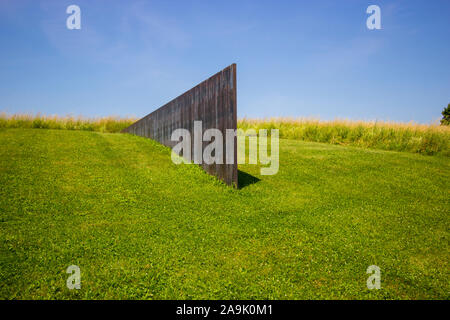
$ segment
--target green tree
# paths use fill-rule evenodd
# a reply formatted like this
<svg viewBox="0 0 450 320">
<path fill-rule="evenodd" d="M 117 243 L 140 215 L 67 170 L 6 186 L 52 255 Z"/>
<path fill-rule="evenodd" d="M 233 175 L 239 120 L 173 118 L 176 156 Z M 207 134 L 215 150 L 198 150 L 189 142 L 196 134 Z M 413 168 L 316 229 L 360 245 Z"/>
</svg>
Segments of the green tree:
<svg viewBox="0 0 450 320">
<path fill-rule="evenodd" d="M 450 102 L 448 105 L 442 112 L 443 117 L 440 122 L 441 122 L 441 125 L 450 125 Z"/>
</svg>

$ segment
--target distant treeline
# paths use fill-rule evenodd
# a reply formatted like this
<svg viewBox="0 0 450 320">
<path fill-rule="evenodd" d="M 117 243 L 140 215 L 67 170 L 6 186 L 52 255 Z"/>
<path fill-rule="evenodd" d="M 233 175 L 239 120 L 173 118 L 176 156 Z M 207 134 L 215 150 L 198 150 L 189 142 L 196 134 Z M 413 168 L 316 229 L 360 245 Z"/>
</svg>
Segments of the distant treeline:
<svg viewBox="0 0 450 320">
<path fill-rule="evenodd" d="M 433 124 L 428 125 L 413 123 L 405 123 L 370 121 L 358 121 L 342 120 L 324 121 L 312 119 L 277 118 L 265 119 L 244 119 L 238 120 L 238 127 L 244 130 L 251 129 L 279 129 L 280 138 L 345 145 L 349 145 L 376 149 L 402 151 L 431 155 L 439 154 L 450 157 L 450 127 Z M 93 131 L 114 133 L 119 132 L 137 120 L 133 118 L 113 117 L 88 118 L 80 116 L 52 116 L 25 114 L 12 114 L 0 113 L 0 128 L 33 128 L 79 130 Z"/>
<path fill-rule="evenodd" d="M 375 149 L 402 151 L 431 155 L 438 154 L 450 156 L 450 127 L 436 124 L 425 125 L 414 123 L 405 123 L 370 121 L 357 121 L 343 120 L 323 121 L 312 119 L 275 118 L 267 119 L 247 119 L 245 118 L 238 121 L 238 127 L 244 130 L 250 129 L 279 129 L 279 134 L 280 138 L 301 140 L 315 142 L 321 142 L 333 144 L 349 145 Z"/>
</svg>

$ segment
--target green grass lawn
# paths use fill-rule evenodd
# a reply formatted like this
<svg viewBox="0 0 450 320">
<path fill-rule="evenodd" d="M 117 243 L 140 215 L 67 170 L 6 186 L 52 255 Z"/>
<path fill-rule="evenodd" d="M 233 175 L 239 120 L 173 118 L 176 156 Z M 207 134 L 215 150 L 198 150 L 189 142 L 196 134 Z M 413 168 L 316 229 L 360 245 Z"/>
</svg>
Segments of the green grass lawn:
<svg viewBox="0 0 450 320">
<path fill-rule="evenodd" d="M 31 129 L 0 129 L 0 298 L 7 299 L 266 299 L 354 299 L 449 299 L 450 162 L 448 157 L 373 150 L 288 140 L 280 140 L 280 170 L 276 176 L 259 176 L 259 166 L 240 165 L 242 189 L 234 189 L 219 182 L 194 165 L 174 165 L 170 159 L 170 150 L 148 139 L 136 136 L 82 131 Z M 381 290 L 368 290 L 366 269 L 370 264 L 381 267 Z M 78 265 L 81 269 L 81 290 L 69 290 L 66 286 L 68 265 Z"/>
</svg>

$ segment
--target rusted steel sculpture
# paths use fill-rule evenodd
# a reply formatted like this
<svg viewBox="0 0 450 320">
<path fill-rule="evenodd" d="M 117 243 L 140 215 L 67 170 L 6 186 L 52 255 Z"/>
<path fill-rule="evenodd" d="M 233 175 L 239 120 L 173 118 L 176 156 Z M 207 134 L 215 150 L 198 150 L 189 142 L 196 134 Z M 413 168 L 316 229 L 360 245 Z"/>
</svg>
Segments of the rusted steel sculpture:
<svg viewBox="0 0 450 320">
<path fill-rule="evenodd" d="M 194 138 L 194 121 L 202 121 L 202 133 L 208 129 L 217 129 L 222 132 L 223 140 L 223 159 L 222 164 L 214 163 L 209 165 L 204 163 L 200 164 L 206 172 L 219 178 L 229 185 L 238 186 L 237 161 L 237 142 L 235 136 L 233 145 L 227 148 L 226 129 L 233 129 L 236 133 L 237 125 L 236 76 L 236 64 L 233 64 L 224 69 L 168 103 L 144 117 L 121 132 L 129 133 L 150 138 L 172 148 L 179 142 L 170 140 L 173 131 L 180 128 L 187 129 Z M 232 164 L 226 163 L 226 150 L 234 150 Z M 207 146 L 209 142 L 203 142 L 202 150 Z M 193 156 L 194 152 L 192 143 L 191 153 Z"/>
</svg>

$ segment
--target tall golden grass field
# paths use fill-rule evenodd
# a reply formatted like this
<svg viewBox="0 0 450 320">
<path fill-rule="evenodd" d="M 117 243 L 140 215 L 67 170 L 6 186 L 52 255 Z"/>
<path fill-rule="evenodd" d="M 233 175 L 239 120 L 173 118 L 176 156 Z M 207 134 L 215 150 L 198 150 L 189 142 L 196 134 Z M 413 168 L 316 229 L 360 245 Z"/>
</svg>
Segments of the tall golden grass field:
<svg viewBox="0 0 450 320">
<path fill-rule="evenodd" d="M 412 122 L 408 123 L 380 121 L 359 121 L 340 119 L 329 121 L 307 118 L 277 118 L 255 119 L 242 118 L 238 122 L 238 128 L 245 130 L 254 129 L 258 132 L 261 129 L 267 129 L 270 135 L 270 129 L 279 129 L 279 138 L 355 146 L 376 149 L 411 152 L 429 155 L 437 155 L 450 156 L 450 126 L 436 124 L 420 124 Z M 80 116 L 67 116 L 32 114 L 14 114 L 0 113 L 0 128 L 33 128 L 79 130 L 83 130 L 114 133 L 119 132 L 137 120 L 133 117 L 119 117 L 115 116 L 91 118 Z"/>
</svg>

